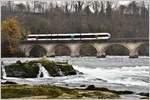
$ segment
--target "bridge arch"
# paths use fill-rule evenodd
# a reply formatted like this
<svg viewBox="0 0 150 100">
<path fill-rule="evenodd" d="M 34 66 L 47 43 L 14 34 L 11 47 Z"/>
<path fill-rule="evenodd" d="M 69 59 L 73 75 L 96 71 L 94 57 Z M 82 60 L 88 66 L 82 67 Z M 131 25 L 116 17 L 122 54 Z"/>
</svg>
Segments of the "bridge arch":
<svg viewBox="0 0 150 100">
<path fill-rule="evenodd" d="M 85 44 L 87 43 L 83 44 L 80 44 L 79 51 L 80 56 L 96 56 L 97 55 L 97 51 L 95 47 L 91 44 Z"/>
<path fill-rule="evenodd" d="M 29 56 L 32 57 L 39 57 L 46 56 L 47 52 L 46 48 L 44 48 L 44 46 L 36 44 L 31 46 L 30 47 L 28 51 L 29 51 Z"/>
<path fill-rule="evenodd" d="M 54 52 L 56 56 L 70 56 L 71 54 L 71 50 L 69 46 L 65 44 L 56 44 L 53 49 Z"/>
<path fill-rule="evenodd" d="M 106 55 L 122 55 L 120 56 L 125 55 L 129 55 L 130 51 L 130 49 L 126 46 L 122 44 L 116 43 L 111 44 L 107 45 L 104 49 Z"/>
</svg>

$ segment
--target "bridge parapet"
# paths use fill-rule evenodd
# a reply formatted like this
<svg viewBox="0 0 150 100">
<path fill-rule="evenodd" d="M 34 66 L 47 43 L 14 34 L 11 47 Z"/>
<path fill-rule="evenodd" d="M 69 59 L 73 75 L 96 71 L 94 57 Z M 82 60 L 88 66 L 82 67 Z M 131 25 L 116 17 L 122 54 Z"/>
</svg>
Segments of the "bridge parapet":
<svg viewBox="0 0 150 100">
<path fill-rule="evenodd" d="M 59 41 L 61 40 L 56 40 L 42 41 L 43 40 L 31 41 L 32 40 L 29 41 L 25 40 L 21 41 L 21 44 L 34 44 L 32 43 L 37 44 L 43 43 L 41 44 L 46 43 L 46 44 L 49 43 L 104 43 L 117 42 L 115 43 L 120 42 L 118 43 L 123 42 L 147 42 L 150 40 L 147 38 L 110 38 L 112 39 L 104 40 L 71 40 L 67 41 L 69 40 L 65 40 L 61 41 L 63 40 Z"/>
</svg>

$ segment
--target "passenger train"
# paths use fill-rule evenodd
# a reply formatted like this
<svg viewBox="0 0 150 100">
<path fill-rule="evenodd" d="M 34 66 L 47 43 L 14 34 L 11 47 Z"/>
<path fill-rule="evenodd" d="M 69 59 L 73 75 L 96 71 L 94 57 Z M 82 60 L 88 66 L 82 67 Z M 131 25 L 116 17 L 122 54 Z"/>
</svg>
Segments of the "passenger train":
<svg viewBox="0 0 150 100">
<path fill-rule="evenodd" d="M 106 40 L 110 38 L 112 36 L 108 33 L 69 33 L 65 34 L 31 34 L 27 36 L 27 41 L 40 41 L 55 40 Z"/>
</svg>

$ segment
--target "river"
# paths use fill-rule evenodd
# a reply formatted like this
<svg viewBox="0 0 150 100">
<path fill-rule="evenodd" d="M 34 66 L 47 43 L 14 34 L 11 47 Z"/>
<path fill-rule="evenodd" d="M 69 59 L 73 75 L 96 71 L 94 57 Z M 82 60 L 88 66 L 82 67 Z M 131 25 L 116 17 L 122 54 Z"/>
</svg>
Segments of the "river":
<svg viewBox="0 0 150 100">
<path fill-rule="evenodd" d="M 34 84 L 32 85 L 41 84 L 53 84 L 57 85 L 66 86 L 70 88 L 81 88 L 81 85 L 86 85 L 86 86 L 90 85 L 94 85 L 98 87 L 106 87 L 110 89 L 119 90 L 129 90 L 133 91 L 137 93 L 142 92 L 148 92 L 149 90 L 148 86 L 149 82 L 149 57 L 142 56 L 142 57 L 131 59 L 126 56 L 107 56 L 106 58 L 86 57 L 73 58 L 65 56 L 66 57 L 59 57 L 49 58 L 47 59 L 58 61 L 68 61 L 70 65 L 71 63 L 75 69 L 85 74 L 81 75 L 80 73 L 79 75 L 69 76 L 56 77 L 42 78 L 23 78 L 25 79 L 17 78 L 8 78 L 5 80 L 13 81 L 22 84 Z M 5 65 L 6 64 L 10 64 L 15 62 L 18 60 L 24 61 L 29 60 L 38 59 L 40 58 L 1 58 Z"/>
</svg>

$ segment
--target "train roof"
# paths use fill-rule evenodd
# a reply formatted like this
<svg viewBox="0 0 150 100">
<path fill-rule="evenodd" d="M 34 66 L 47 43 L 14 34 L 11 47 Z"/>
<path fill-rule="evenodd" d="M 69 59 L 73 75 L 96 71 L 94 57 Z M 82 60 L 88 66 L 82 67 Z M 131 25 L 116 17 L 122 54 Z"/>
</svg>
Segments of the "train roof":
<svg viewBox="0 0 150 100">
<path fill-rule="evenodd" d="M 108 33 L 70 33 L 62 34 L 58 34 L 54 33 L 56 34 L 30 34 L 27 36 L 64 36 L 77 35 L 111 35 Z"/>
</svg>

